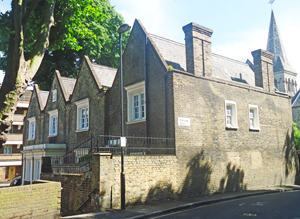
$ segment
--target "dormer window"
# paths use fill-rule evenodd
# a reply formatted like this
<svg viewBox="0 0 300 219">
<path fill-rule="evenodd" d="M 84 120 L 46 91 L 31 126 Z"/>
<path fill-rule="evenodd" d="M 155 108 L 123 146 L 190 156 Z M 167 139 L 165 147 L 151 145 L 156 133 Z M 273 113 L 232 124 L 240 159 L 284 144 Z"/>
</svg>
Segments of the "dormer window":
<svg viewBox="0 0 300 219">
<path fill-rule="evenodd" d="M 57 100 L 57 90 L 56 89 L 52 91 L 52 102 L 56 102 Z"/>
</svg>

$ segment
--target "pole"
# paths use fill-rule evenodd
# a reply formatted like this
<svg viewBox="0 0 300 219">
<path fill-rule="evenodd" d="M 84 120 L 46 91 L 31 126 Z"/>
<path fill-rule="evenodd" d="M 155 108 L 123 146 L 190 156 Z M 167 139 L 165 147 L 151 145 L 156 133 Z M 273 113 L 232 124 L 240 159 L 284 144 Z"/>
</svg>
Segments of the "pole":
<svg viewBox="0 0 300 219">
<path fill-rule="evenodd" d="M 120 53 L 120 87 L 121 105 L 121 134 L 122 138 L 124 136 L 123 111 L 123 80 L 122 61 L 122 33 L 119 33 L 119 37 Z M 121 147 L 121 186 L 121 209 L 124 210 L 125 210 L 125 182 L 124 163 L 124 149 L 125 148 Z M 121 145 L 121 142 L 120 143 Z"/>
</svg>

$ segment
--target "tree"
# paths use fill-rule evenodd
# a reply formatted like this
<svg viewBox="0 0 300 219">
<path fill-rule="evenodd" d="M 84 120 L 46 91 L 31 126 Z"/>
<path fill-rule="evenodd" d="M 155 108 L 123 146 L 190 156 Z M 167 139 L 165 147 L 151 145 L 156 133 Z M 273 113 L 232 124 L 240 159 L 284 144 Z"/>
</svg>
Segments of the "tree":
<svg viewBox="0 0 300 219">
<path fill-rule="evenodd" d="M 55 25 L 51 27 L 49 42 L 50 42 L 49 48 L 45 51 L 44 58 L 36 75 L 33 79 L 39 85 L 41 89 L 49 90 L 51 85 L 54 70 L 59 70 L 62 76 L 76 77 L 80 63 L 85 55 L 89 56 L 94 62 L 114 67 L 118 67 L 119 57 L 119 47 L 117 29 L 123 23 L 123 19 L 121 15 L 117 13 L 111 5 L 108 0 L 56 0 L 55 11 L 54 10 Z M 36 38 L 36 30 L 39 25 L 38 21 L 43 11 L 41 0 L 36 6 L 31 18 L 28 22 L 25 32 L 26 38 L 25 51 L 25 55 L 31 51 L 32 45 Z M 4 21 L 7 20 L 8 15 L 2 14 L 0 17 L 0 26 L 8 25 Z M 4 69 L 5 65 L 5 59 L 0 60 L 0 69 Z M 122 40 L 127 41 L 129 33 L 125 33 Z M 1 38 L 5 38 L 5 32 L 2 36 L 0 29 L 0 43 L 1 45 Z M 7 49 L 0 45 L 0 52 L 1 51 L 7 51 Z M 1 16 L 3 21 L 1 24 Z"/>
<path fill-rule="evenodd" d="M 40 68 L 41 80 L 45 77 L 51 78 L 49 70 L 56 69 L 61 70 L 58 67 L 64 66 L 65 74 L 69 74 L 75 76 L 78 68 L 80 58 L 84 55 L 88 55 L 97 62 L 109 63 L 116 66 L 118 56 L 117 29 L 123 21 L 122 17 L 116 13 L 110 5 L 108 0 L 12 0 L 12 11 L 0 14 L 0 50 L 5 52 L 5 59 L 1 59 L 0 66 L 5 67 L 5 74 L 3 85 L 0 90 L 0 147 L 6 142 L 6 134 L 10 129 L 12 122 L 12 117 L 16 109 L 17 102 L 25 90 L 28 84 L 34 77 Z M 68 61 L 60 63 L 53 60 L 55 54 L 55 60 L 62 56 Z M 47 57 L 42 65 L 42 60 L 46 54 Z M 114 17 L 119 19 L 110 19 Z M 56 20 L 54 24 L 54 17 Z M 51 43 L 49 47 L 49 40 Z"/>
<path fill-rule="evenodd" d="M 22 94 L 24 93 L 27 86 L 36 73 L 42 61 L 45 52 L 48 46 L 50 29 L 54 22 L 53 14 L 56 0 L 46 0 L 42 2 L 43 9 L 43 13 L 40 18 L 39 23 L 39 27 L 36 31 L 36 40 L 32 43 L 31 50 L 25 58 L 25 33 L 26 25 L 34 10 L 39 0 L 12 0 L 12 11 L 7 15 L 11 18 L 8 45 L 6 73 L 4 79 L 0 92 L 0 147 L 6 142 L 6 134 L 9 130 L 12 124 L 12 117 L 16 109 L 17 102 Z M 30 3 L 30 7 L 27 6 L 27 2 Z"/>
<path fill-rule="evenodd" d="M 299 150 L 300 150 L 300 131 L 297 126 L 298 126 L 298 124 L 294 122 L 293 123 L 294 139 L 296 149 Z"/>
</svg>

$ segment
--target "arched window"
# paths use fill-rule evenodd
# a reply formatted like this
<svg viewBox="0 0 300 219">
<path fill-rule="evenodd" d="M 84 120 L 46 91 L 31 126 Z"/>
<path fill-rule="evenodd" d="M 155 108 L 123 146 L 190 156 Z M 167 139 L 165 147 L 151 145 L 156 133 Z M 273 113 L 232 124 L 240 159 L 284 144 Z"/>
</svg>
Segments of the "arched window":
<svg viewBox="0 0 300 219">
<path fill-rule="evenodd" d="M 291 92 L 291 83 L 289 78 L 288 81 L 288 92 Z"/>
<path fill-rule="evenodd" d="M 276 88 L 278 89 L 278 84 L 276 79 L 274 79 L 274 83 Z"/>
<path fill-rule="evenodd" d="M 292 80 L 291 85 L 291 89 L 292 93 L 295 93 L 294 84 L 294 80 Z"/>
</svg>

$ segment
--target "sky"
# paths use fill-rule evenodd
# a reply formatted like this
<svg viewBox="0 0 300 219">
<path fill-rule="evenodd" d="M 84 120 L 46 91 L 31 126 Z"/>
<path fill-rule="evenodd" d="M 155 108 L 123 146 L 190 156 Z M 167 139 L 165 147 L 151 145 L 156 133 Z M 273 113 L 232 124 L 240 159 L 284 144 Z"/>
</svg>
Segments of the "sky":
<svg viewBox="0 0 300 219">
<path fill-rule="evenodd" d="M 268 31 L 272 7 L 278 25 L 289 62 L 300 75 L 300 62 L 298 56 L 300 49 L 300 43 L 299 39 L 300 33 L 300 0 L 275 0 L 272 6 L 268 0 L 200 0 L 109 0 L 118 12 L 122 14 L 127 24 L 133 25 L 135 19 L 139 19 L 147 30 L 147 32 L 179 42 L 184 44 L 184 34 L 181 28 L 188 23 L 193 22 L 209 28 L 214 31 L 212 38 L 212 52 L 244 62 L 248 59 L 253 60 L 250 52 L 259 49 L 266 49 L 268 35 Z M 10 0 L 0 0 L 0 11 L 5 11 L 10 9 Z M 298 76 L 298 88 L 300 88 L 300 76 Z"/>
</svg>

